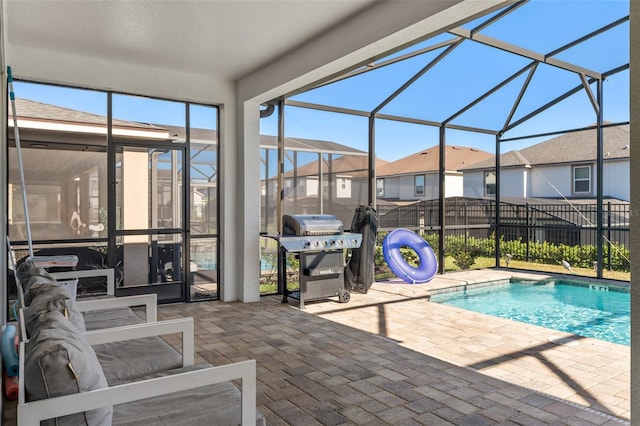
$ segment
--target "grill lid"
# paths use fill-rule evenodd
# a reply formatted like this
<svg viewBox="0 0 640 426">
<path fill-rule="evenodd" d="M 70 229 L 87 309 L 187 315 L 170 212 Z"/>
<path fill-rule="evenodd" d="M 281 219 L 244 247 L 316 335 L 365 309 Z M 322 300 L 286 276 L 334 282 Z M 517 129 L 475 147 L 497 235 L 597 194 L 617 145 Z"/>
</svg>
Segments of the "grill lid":
<svg viewBox="0 0 640 426">
<path fill-rule="evenodd" d="M 309 214 L 301 214 L 297 215 L 283 215 L 283 235 L 307 236 L 320 235 L 339 235 L 343 234 L 344 228 L 343 223 L 333 215 L 321 214 L 317 215 Z"/>
</svg>

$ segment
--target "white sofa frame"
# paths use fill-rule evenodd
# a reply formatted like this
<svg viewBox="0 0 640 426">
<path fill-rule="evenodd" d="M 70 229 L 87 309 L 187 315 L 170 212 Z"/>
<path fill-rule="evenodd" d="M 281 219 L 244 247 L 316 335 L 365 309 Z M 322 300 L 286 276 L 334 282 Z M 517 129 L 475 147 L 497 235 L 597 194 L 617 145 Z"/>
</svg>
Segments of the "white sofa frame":
<svg viewBox="0 0 640 426">
<path fill-rule="evenodd" d="M 242 426 L 255 425 L 256 419 L 256 360 L 250 360 L 185 372 L 158 378 L 153 378 L 86 392 L 47 399 L 27 402 L 25 398 L 24 370 L 25 344 L 29 342 L 26 334 L 23 309 L 19 309 L 21 336 L 19 350 L 19 388 L 17 410 L 17 426 L 40 426 L 40 421 L 112 405 L 126 403 L 234 380 L 241 380 L 241 422 Z M 182 351 L 183 367 L 193 366 L 195 354 L 194 345 L 194 325 L 193 318 L 187 318 L 157 321 L 157 299 L 155 294 L 137 296 L 100 298 L 76 301 L 77 305 L 81 312 L 122 307 L 145 306 L 145 323 L 83 332 L 91 345 L 179 333 L 182 333 Z"/>
<path fill-rule="evenodd" d="M 76 271 L 54 272 L 49 272 L 56 280 L 71 279 L 91 277 L 95 277 L 104 276 L 107 278 L 107 289 L 106 294 L 109 296 L 115 296 L 115 276 L 114 271 L 111 267 L 107 269 L 102 269 L 80 270 Z"/>
</svg>

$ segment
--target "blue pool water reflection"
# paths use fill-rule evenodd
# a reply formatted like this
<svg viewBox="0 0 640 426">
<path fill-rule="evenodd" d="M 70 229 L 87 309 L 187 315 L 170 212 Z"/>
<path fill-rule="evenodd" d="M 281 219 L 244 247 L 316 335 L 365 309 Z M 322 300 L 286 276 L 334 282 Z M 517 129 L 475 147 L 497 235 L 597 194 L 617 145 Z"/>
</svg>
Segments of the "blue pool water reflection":
<svg viewBox="0 0 640 426">
<path fill-rule="evenodd" d="M 526 284 L 512 283 L 507 285 L 436 295 L 432 296 L 431 301 L 491 315 L 540 326 L 556 330 L 630 346 L 630 296 L 628 292 L 592 289 L 588 286 L 574 285 L 560 281 L 553 281 L 542 284 Z"/>
</svg>

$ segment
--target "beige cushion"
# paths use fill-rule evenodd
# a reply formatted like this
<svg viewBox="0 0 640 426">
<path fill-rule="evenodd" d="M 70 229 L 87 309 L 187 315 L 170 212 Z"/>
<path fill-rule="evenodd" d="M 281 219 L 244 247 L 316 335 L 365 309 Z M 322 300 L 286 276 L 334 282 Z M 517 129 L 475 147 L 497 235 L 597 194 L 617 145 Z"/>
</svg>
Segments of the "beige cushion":
<svg viewBox="0 0 640 426">
<path fill-rule="evenodd" d="M 78 329 L 58 311 L 51 311 L 38 316 L 34 333 L 27 344 L 24 364 L 26 399 L 30 401 L 45 399 L 107 387 L 107 382 L 94 351 Z M 111 424 L 113 408 L 109 406 L 98 409 L 62 417 L 44 422 L 41 424 L 58 426 L 75 425 L 107 426 Z"/>
<path fill-rule="evenodd" d="M 23 288 L 25 298 L 24 302 L 27 307 L 32 302 L 32 298 L 36 296 L 39 291 L 41 285 L 47 284 L 48 285 L 55 284 L 56 280 L 42 267 L 38 267 L 31 261 L 27 260 L 17 267 L 16 276 Z M 58 286 L 60 291 L 70 297 L 72 296 L 61 286 Z"/>
<path fill-rule="evenodd" d="M 214 425 L 233 426 L 241 424 L 241 392 L 231 381 L 201 387 L 118 405 L 114 407 L 113 420 L 113 426 L 183 425 L 196 426 L 210 426 Z M 212 367 L 207 364 L 182 368 L 152 375 L 143 379 L 157 378 Z M 261 426 L 267 425 L 264 416 L 259 410 L 256 414 L 256 425 Z"/>
<path fill-rule="evenodd" d="M 144 310 L 140 317 L 132 308 L 126 307 L 122 308 L 113 308 L 84 312 L 83 315 L 86 330 L 94 330 L 118 327 L 143 323 Z"/>
<path fill-rule="evenodd" d="M 30 288 L 30 303 L 25 310 L 25 324 L 28 335 L 31 336 L 36 330 L 34 329 L 39 316 L 44 313 L 52 311 L 58 311 L 76 326 L 75 327 L 81 331 L 85 331 L 85 325 L 83 315 L 79 310 L 75 301 L 68 297 L 65 291 L 57 284 L 45 283 L 47 284 L 38 284 Z"/>
<path fill-rule="evenodd" d="M 32 261 L 26 261 L 18 267 L 16 275 L 22 284 L 24 292 L 26 309 L 25 310 L 25 324 L 28 335 L 35 333 L 34 327 L 39 315 L 46 312 L 54 310 L 59 311 L 73 323 L 79 330 L 84 331 L 85 329 L 84 319 L 75 302 L 65 287 L 60 285 L 44 268 L 36 267 Z"/>
</svg>

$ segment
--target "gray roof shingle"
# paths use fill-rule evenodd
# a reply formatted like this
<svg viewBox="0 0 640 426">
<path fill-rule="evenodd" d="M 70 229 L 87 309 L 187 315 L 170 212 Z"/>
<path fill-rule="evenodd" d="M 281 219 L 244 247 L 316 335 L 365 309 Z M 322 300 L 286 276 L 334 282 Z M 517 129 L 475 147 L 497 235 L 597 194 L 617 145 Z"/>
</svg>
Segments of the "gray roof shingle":
<svg viewBox="0 0 640 426">
<path fill-rule="evenodd" d="M 15 98 L 16 112 L 18 120 L 18 125 L 20 125 L 20 118 L 25 119 L 30 119 L 42 121 L 47 121 L 66 122 L 84 124 L 93 124 L 106 126 L 108 118 L 104 115 L 99 115 L 44 103 L 21 98 Z M 113 118 L 113 125 L 123 127 L 130 127 L 157 130 L 162 130 L 162 128 L 147 123 L 143 123 L 121 120 Z M 11 118 L 8 122 L 12 123 Z"/>
<path fill-rule="evenodd" d="M 501 155 L 500 160 L 501 168 L 522 166 L 584 162 L 595 161 L 597 152 L 596 147 L 596 129 L 590 129 L 565 134 L 537 144 L 521 150 L 513 150 Z M 617 159 L 628 158 L 630 154 L 629 145 L 630 140 L 629 125 L 625 125 L 605 127 L 603 130 L 604 140 L 603 144 L 605 159 Z M 495 169 L 495 158 L 491 158 L 466 167 L 461 170 Z"/>
</svg>

